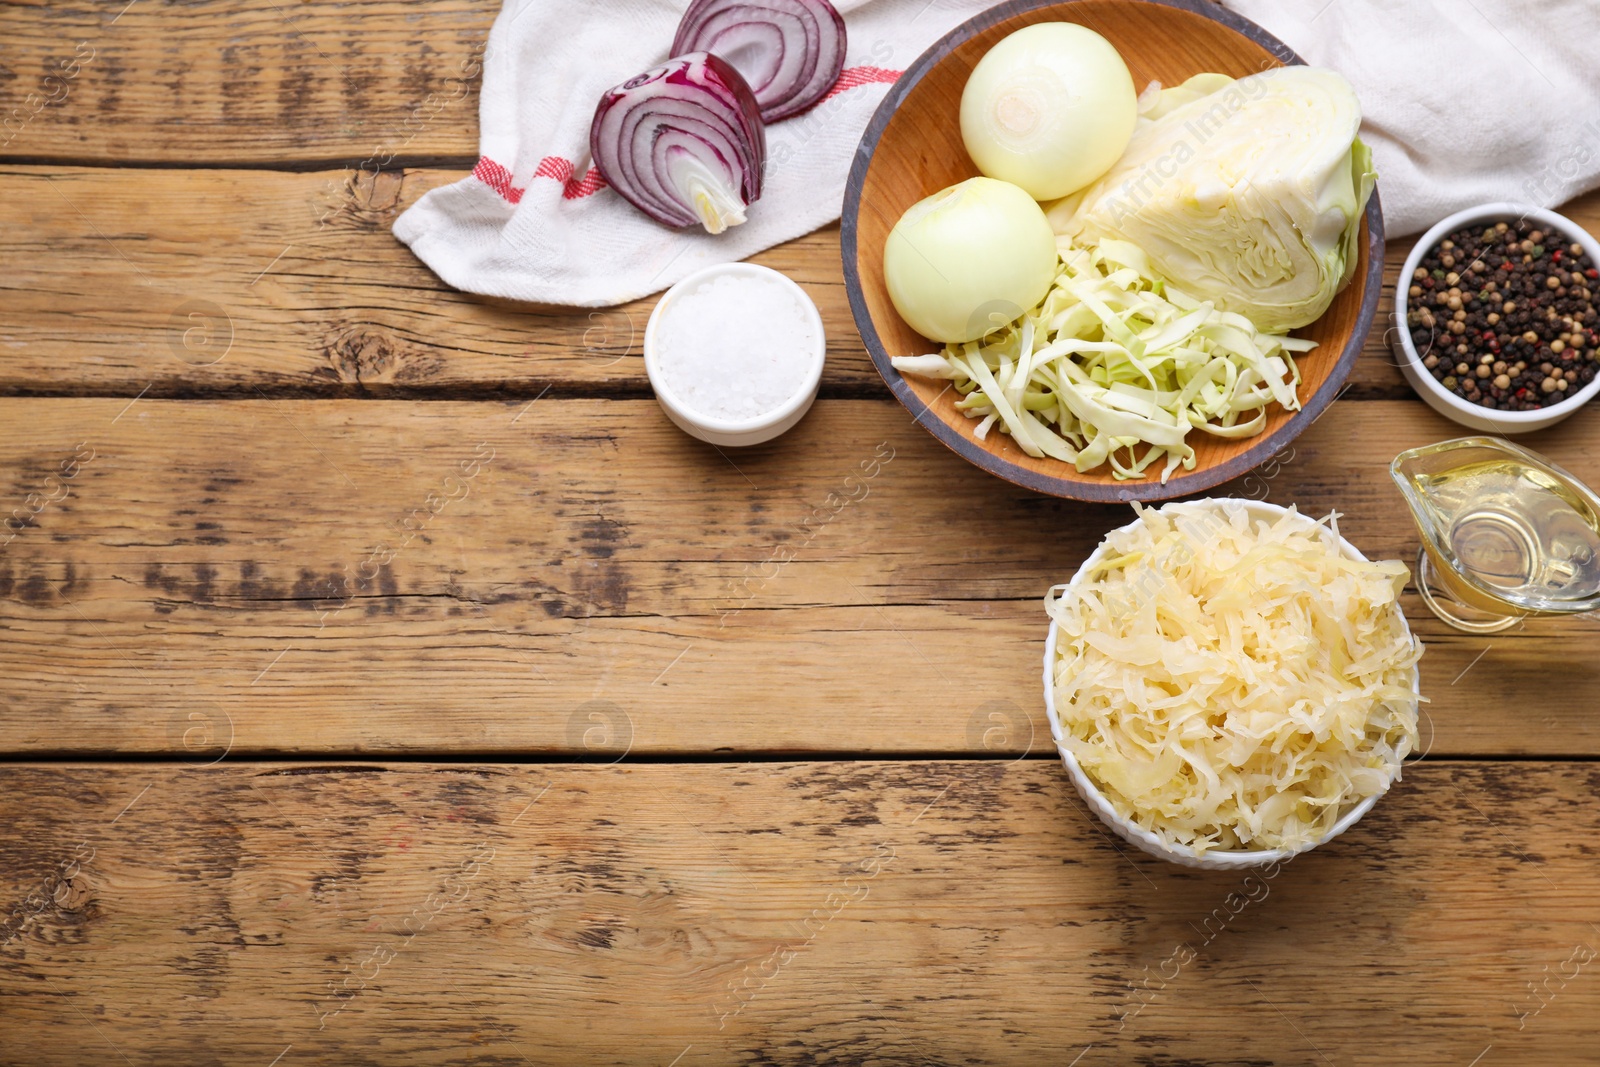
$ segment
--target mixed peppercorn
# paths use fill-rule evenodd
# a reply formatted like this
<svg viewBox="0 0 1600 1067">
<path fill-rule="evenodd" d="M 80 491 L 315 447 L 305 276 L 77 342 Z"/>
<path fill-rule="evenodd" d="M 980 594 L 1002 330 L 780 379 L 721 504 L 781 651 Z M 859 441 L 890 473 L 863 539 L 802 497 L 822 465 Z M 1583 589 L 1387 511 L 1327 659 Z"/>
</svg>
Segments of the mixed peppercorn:
<svg viewBox="0 0 1600 1067">
<path fill-rule="evenodd" d="M 1459 230 L 1430 249 L 1408 283 L 1407 322 L 1416 352 L 1428 371 L 1448 389 L 1468 401 L 1489 408 L 1512 411 L 1535 410 L 1567 399 L 1593 380 L 1600 369 L 1600 316 L 1595 301 L 1600 289 L 1600 273 L 1580 245 L 1564 234 L 1525 219 Z"/>
</svg>

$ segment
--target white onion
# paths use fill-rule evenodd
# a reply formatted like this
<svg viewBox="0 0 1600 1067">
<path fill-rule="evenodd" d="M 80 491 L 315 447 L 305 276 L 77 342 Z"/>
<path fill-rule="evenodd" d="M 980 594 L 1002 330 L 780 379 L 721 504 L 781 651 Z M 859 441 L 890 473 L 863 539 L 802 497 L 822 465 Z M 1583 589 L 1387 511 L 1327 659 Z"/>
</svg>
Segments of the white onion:
<svg viewBox="0 0 1600 1067">
<path fill-rule="evenodd" d="M 960 111 L 961 132 L 969 154 L 984 175 L 1014 183 L 1040 201 L 1061 198 L 1088 185 L 1111 168 L 1126 150 L 1137 120 L 1137 97 L 1129 70 L 1115 48 L 1103 36 L 1077 24 L 1051 21 L 1017 31 L 996 44 L 977 64 L 963 92 Z"/>
<path fill-rule="evenodd" d="M 906 323 L 933 342 L 958 343 L 974 340 L 1018 318 L 1043 300 L 1055 277 L 1058 260 L 1055 236 L 1038 203 L 1018 186 L 980 176 L 952 186 L 912 206 L 891 231 L 884 252 L 885 281 L 894 305 Z"/>
</svg>

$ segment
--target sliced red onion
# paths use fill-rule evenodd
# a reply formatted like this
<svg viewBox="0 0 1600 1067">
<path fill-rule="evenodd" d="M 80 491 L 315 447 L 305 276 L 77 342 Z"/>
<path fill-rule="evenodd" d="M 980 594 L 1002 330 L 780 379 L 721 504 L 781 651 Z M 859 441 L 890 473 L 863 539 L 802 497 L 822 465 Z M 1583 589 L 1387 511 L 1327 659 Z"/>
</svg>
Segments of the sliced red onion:
<svg viewBox="0 0 1600 1067">
<path fill-rule="evenodd" d="M 681 21 L 673 45 L 673 54 L 708 50 L 733 65 L 745 78 L 754 93 L 764 122 L 772 123 L 807 110 L 825 97 L 845 67 L 846 27 L 842 17 L 828 0 L 765 0 L 751 3 L 734 0 L 694 0 Z"/>
<path fill-rule="evenodd" d="M 726 61 L 703 51 L 682 55 L 607 92 L 599 102 L 591 128 L 591 150 L 596 168 L 611 187 L 651 218 L 672 227 L 700 224 L 713 235 L 745 221 L 745 207 L 760 198 L 766 147 L 758 105 L 745 79 Z"/>
</svg>

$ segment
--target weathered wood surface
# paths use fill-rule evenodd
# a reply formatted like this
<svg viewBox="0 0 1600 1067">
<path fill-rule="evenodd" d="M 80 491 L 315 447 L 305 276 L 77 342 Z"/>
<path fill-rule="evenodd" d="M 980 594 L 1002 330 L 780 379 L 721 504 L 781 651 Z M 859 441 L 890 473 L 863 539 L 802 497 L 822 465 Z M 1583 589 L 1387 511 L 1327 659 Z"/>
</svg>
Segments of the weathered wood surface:
<svg viewBox="0 0 1600 1067">
<path fill-rule="evenodd" d="M 0 490 L 29 520 L 0 551 L 0 671 L 8 678 L 0 750 L 37 753 L 202 752 L 268 753 L 625 751 L 968 753 L 1048 746 L 1039 687 L 1045 588 L 1068 577 L 1108 529 L 1132 519 L 1126 508 L 1082 506 L 1021 491 L 957 461 L 888 401 L 824 401 L 783 441 L 724 455 L 677 432 L 652 401 L 545 400 L 534 403 L 0 399 Z M 1453 754 L 1600 754 L 1600 679 L 1593 622 L 1542 620 L 1497 638 L 1456 635 L 1409 598 L 1408 612 L 1429 646 L 1423 668 L 1435 752 Z M 1418 538 L 1386 471 L 1396 451 L 1451 435 L 1452 425 L 1413 402 L 1340 403 L 1276 463 L 1226 491 L 1343 513 L 1345 534 L 1374 557 L 1413 559 Z M 1591 428 L 1579 417 L 1531 441 L 1582 476 L 1600 481 Z M 590 731 L 598 707 L 610 728 Z M 999 701 L 1005 729 L 989 730 Z"/>
<path fill-rule="evenodd" d="M 492 0 L 382 0 L 355 5 L 327 0 L 196 0 L 179 5 L 143 0 L 100 5 L 9 0 L 0 6 L 0 158 L 127 164 L 347 164 L 394 159 L 471 161 L 476 156 L 479 73 L 490 26 L 500 5 Z"/>
<path fill-rule="evenodd" d="M 11 266 L 1 279 L 5 347 L 0 353 L 0 391 L 25 394 L 199 396 L 241 395 L 452 396 L 529 396 L 552 387 L 560 394 L 648 395 L 641 342 L 653 300 L 614 309 L 534 309 L 456 292 L 443 284 L 389 233 L 394 217 L 427 189 L 462 177 L 459 172 L 410 172 L 358 177 L 340 172 L 304 174 L 227 171 L 68 170 L 0 168 L 0 258 Z M 842 284 L 836 226 L 754 258 L 797 279 L 818 301 L 830 342 L 829 388 L 882 390 L 854 330 Z"/>
<path fill-rule="evenodd" d="M 559 395 L 645 396 L 649 394 L 640 354 L 652 298 L 613 310 L 534 309 L 456 292 L 441 284 L 388 230 L 397 214 L 428 189 L 460 178 L 461 171 L 412 171 L 357 177 L 352 172 L 284 173 L 257 171 L 82 169 L 0 166 L 0 298 L 0 392 L 12 394 L 194 396 L 532 397 L 551 387 Z M 819 304 L 830 345 L 824 387 L 829 395 L 888 396 L 858 339 L 844 293 L 835 226 L 754 258 L 795 278 Z M 1345 398 L 1414 399 L 1388 348 L 1388 296 Z M 1600 193 L 1572 205 L 1575 216 L 1600 229 Z M 1390 244 L 1390 283 L 1402 264 L 1410 242 Z"/>
<path fill-rule="evenodd" d="M 446 765 L 7 766 L 0 778 L 11 804 L 0 844 L 0 898 L 7 903 L 0 971 L 4 1064 L 160 1063 L 811 1064 L 1465 1064 L 1595 1063 L 1600 870 L 1582 829 L 1600 820 L 1600 768 L 1585 764 L 1423 762 L 1351 833 L 1291 863 L 1253 875 L 1191 872 L 1123 849 L 1097 827 L 1055 762 L 1035 761 L 519 767 Z"/>
<path fill-rule="evenodd" d="M 782 443 L 723 456 L 678 434 L 649 400 L 638 344 L 653 300 L 596 312 L 516 306 L 449 291 L 388 232 L 399 210 L 467 171 L 477 154 L 477 69 L 497 3 L 472 0 L 82 4 L 11 0 L 0 7 L 0 392 L 0 440 L 0 713 L 0 753 L 24 756 L 167 756 L 171 762 L 0 765 L 0 1064 L 165 1063 L 893 1064 L 1596 1063 L 1597 807 L 1600 743 L 1593 623 L 1544 621 L 1490 640 L 1448 633 L 1407 600 L 1423 638 L 1429 755 L 1354 832 L 1269 877 L 1199 874 L 1127 853 L 1092 822 L 1055 761 L 991 758 L 1049 750 L 1038 690 L 1042 594 L 1128 514 L 1021 494 L 951 458 L 890 401 L 854 335 L 831 228 L 757 257 L 796 278 L 819 303 L 830 339 L 824 402 Z M 1383 471 L 1394 451 L 1458 432 L 1415 400 L 1392 364 L 1381 321 L 1342 401 L 1274 466 L 1228 491 L 1343 510 L 1349 536 L 1373 555 L 1409 557 L 1416 540 Z M 1583 476 L 1600 479 L 1587 418 L 1529 440 Z M 349 766 L 237 762 L 256 755 L 439 755 L 463 762 Z M 612 763 L 627 756 L 738 758 L 772 752 L 814 755 L 811 763 Z M 475 758 L 587 760 L 591 765 L 472 765 Z M 1552 762 L 1452 762 L 1443 756 L 1548 756 Z M 1600 193 L 1566 210 L 1600 228 Z M 1390 243 L 1391 281 L 1409 242 Z"/>
</svg>

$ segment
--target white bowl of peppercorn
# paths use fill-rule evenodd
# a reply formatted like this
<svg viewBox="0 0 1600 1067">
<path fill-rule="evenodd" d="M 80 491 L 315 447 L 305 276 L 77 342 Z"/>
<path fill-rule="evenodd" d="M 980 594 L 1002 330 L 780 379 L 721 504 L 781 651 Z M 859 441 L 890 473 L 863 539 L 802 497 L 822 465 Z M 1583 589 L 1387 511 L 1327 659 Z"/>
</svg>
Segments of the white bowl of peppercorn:
<svg viewBox="0 0 1600 1067">
<path fill-rule="evenodd" d="M 1396 287 L 1395 346 L 1403 374 L 1426 403 L 1450 419 L 1477 430 L 1509 435 L 1547 428 L 1572 414 L 1600 390 L 1600 242 L 1574 222 L 1554 212 L 1529 205 L 1505 202 L 1482 205 L 1447 217 L 1420 238 L 1406 262 Z"/>
</svg>

